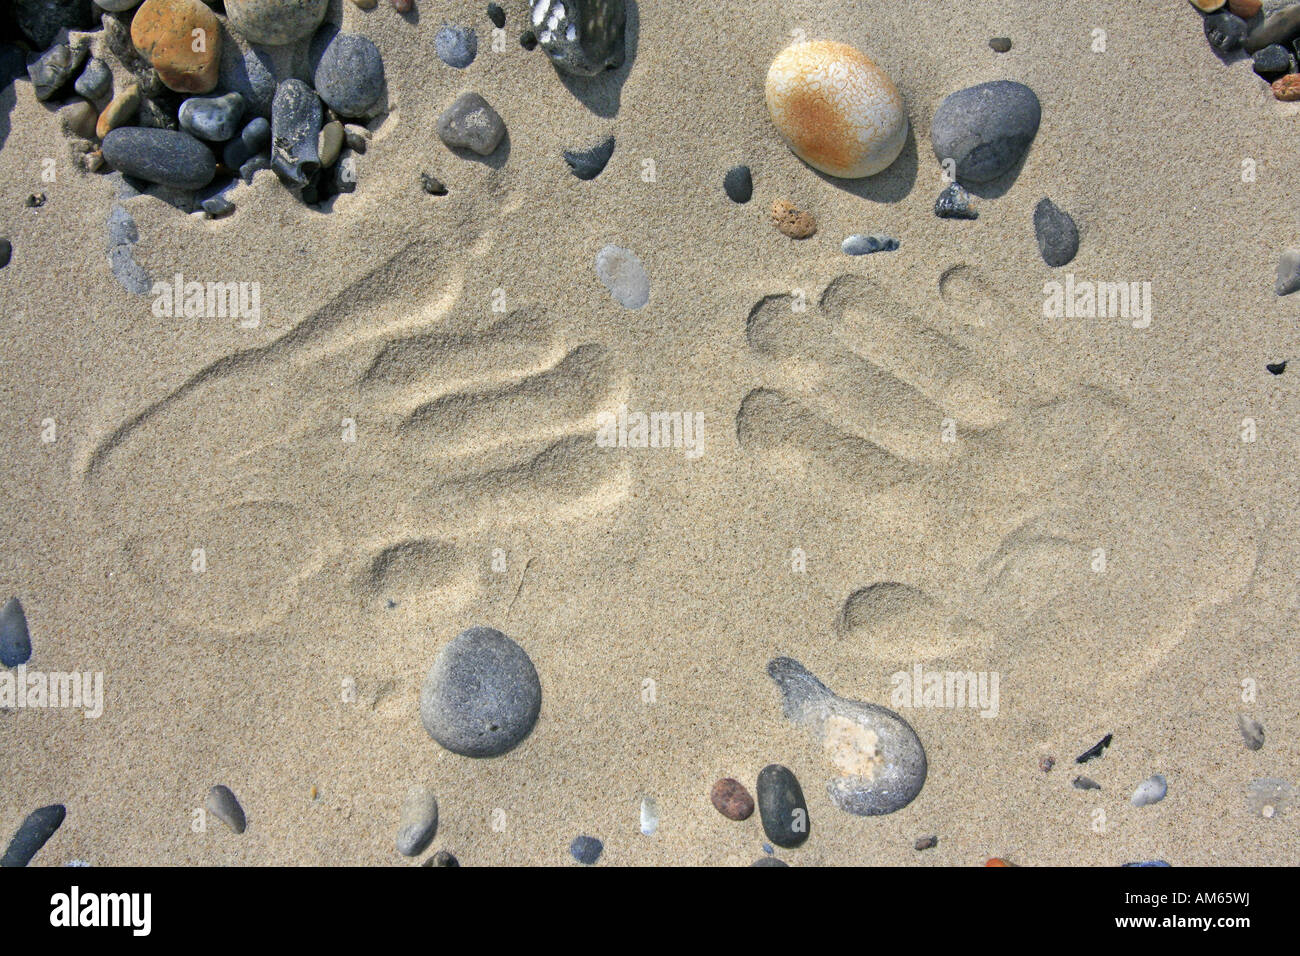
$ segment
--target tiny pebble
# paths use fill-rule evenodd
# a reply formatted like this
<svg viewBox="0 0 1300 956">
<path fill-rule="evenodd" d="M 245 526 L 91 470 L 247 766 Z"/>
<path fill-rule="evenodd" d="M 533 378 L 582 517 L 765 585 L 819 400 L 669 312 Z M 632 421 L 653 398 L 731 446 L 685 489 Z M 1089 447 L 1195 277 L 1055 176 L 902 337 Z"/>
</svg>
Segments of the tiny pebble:
<svg viewBox="0 0 1300 956">
<path fill-rule="evenodd" d="M 1276 295 L 1283 296 L 1293 294 L 1300 289 L 1300 249 L 1287 249 L 1279 258 L 1276 277 L 1275 290 Z"/>
<path fill-rule="evenodd" d="M 1273 94 L 1277 100 L 1285 102 L 1292 102 L 1300 100 L 1300 75 L 1290 74 L 1279 78 L 1271 84 Z"/>
<path fill-rule="evenodd" d="M 989 40 L 989 45 L 991 49 L 998 53 L 1006 53 L 1010 51 L 1012 47 L 1012 41 L 1006 37 L 994 37 Z"/>
<path fill-rule="evenodd" d="M 937 835 L 928 835 L 916 839 L 914 846 L 917 851 L 923 851 L 937 846 L 938 840 Z"/>
<path fill-rule="evenodd" d="M 460 866 L 458 859 L 452 854 L 445 850 L 439 850 L 421 865 L 425 867 L 456 868 Z"/>
<path fill-rule="evenodd" d="M 490 2 L 487 6 L 487 15 L 496 28 L 504 28 L 506 21 L 506 13 L 500 5 L 494 2 Z"/>
<path fill-rule="evenodd" d="M 1238 725 L 1246 747 L 1252 751 L 1258 751 L 1263 747 L 1265 739 L 1264 728 L 1258 721 L 1243 714 L 1238 716 Z"/>
<path fill-rule="evenodd" d="M 934 209 L 935 215 L 940 218 L 951 219 L 974 220 L 979 218 L 979 212 L 972 207 L 970 194 L 959 183 L 953 182 L 942 191 L 936 201 Z"/>
<path fill-rule="evenodd" d="M 567 150 L 563 152 L 563 157 L 574 176 L 581 180 L 588 181 L 597 177 L 605 168 L 612 156 L 615 146 L 615 138 L 611 135 L 592 146 L 579 150 Z"/>
<path fill-rule="evenodd" d="M 11 597 L 0 611 L 0 664 L 6 667 L 16 667 L 30 660 L 32 650 L 27 621 L 20 600 L 16 597 Z M 0 240 L 0 267 L 7 265 L 10 257 L 10 240 Z"/>
<path fill-rule="evenodd" d="M 25 205 L 29 208 L 40 208 L 44 206 L 47 201 L 47 195 L 43 193 L 30 194 L 25 201 Z"/>
<path fill-rule="evenodd" d="M 1167 786 L 1165 778 L 1159 774 L 1155 774 L 1139 784 L 1131 797 L 1132 806 L 1139 807 L 1160 802 L 1166 796 Z"/>
<path fill-rule="evenodd" d="M 657 831 L 659 824 L 659 812 L 657 803 L 652 796 L 647 795 L 642 798 L 640 806 L 640 831 L 643 835 L 650 836 Z"/>
<path fill-rule="evenodd" d="M 520 44 L 525 50 L 532 51 L 537 47 L 538 41 L 535 33 L 531 30 L 525 30 L 520 37 Z"/>
<path fill-rule="evenodd" d="M 413 0 L 391 0 L 393 8 L 400 14 L 405 14 L 411 12 L 413 5 Z"/>
<path fill-rule="evenodd" d="M 713 805 L 723 816 L 735 821 L 743 821 L 751 816 L 755 808 L 754 800 L 743 784 L 732 778 L 723 778 L 714 783 L 710 793 L 710 799 Z"/>
<path fill-rule="evenodd" d="M 1101 756 L 1112 741 L 1114 735 L 1109 733 L 1092 747 L 1076 758 L 1076 763 L 1084 763 Z"/>
<path fill-rule="evenodd" d="M 597 862 L 603 850 L 603 842 L 596 838 L 586 835 L 580 835 L 571 842 L 570 851 L 574 859 L 585 865 L 591 865 Z"/>
<path fill-rule="evenodd" d="M 365 127 L 352 124 L 345 124 L 344 129 L 346 146 L 358 154 L 363 154 L 367 151 L 370 132 Z"/>
<path fill-rule="evenodd" d="M 798 240 L 807 238 L 816 233 L 816 221 L 812 215 L 799 209 L 787 200 L 782 199 L 774 201 L 771 210 L 771 217 L 773 224 L 778 231 L 790 238 Z"/>
<path fill-rule="evenodd" d="M 1283 361 L 1276 363 L 1269 363 L 1265 366 L 1267 371 L 1274 375 L 1281 375 L 1286 369 L 1287 365 L 1287 361 Z"/>
<path fill-rule="evenodd" d="M 1036 236 L 1041 256 L 1046 264 L 1054 268 L 1066 265 L 1074 259 L 1079 247 L 1079 235 L 1077 227 L 1071 216 L 1059 208 L 1049 198 L 1043 198 L 1036 206 L 1033 219 Z"/>
<path fill-rule="evenodd" d="M 420 174 L 422 187 L 426 193 L 436 196 L 442 196 L 448 193 L 447 187 L 440 180 L 426 172 Z"/>
<path fill-rule="evenodd" d="M 892 237 L 884 235 L 864 235 L 856 234 L 848 237 L 843 241 L 841 247 L 843 252 L 848 255 L 855 256 L 866 255 L 881 252 L 896 251 L 899 247 L 899 241 Z"/>
<path fill-rule="evenodd" d="M 733 202 L 740 204 L 747 203 L 752 198 L 753 190 L 752 176 L 749 166 L 739 165 L 728 170 L 724 177 L 723 183 L 726 194 Z"/>
<path fill-rule="evenodd" d="M 226 785 L 216 785 L 211 788 L 205 801 L 206 809 L 224 823 L 236 834 L 241 834 L 245 832 L 247 825 L 246 817 L 241 805 L 231 790 Z"/>
<path fill-rule="evenodd" d="M 1055 759 L 1050 755 L 1043 755 L 1039 761 L 1039 768 L 1042 772 L 1046 773 L 1051 771 L 1055 764 Z"/>
<path fill-rule="evenodd" d="M 1075 777 L 1072 782 L 1072 786 L 1077 789 L 1084 790 L 1098 790 L 1102 789 L 1100 784 L 1088 777 L 1080 775 Z"/>
</svg>

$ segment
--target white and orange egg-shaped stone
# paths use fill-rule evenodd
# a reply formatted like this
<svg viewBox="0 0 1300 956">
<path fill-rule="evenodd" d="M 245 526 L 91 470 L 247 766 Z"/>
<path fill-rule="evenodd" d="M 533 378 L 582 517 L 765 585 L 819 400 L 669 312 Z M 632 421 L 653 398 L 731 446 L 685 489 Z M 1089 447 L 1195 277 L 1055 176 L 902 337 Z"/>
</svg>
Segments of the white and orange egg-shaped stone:
<svg viewBox="0 0 1300 956">
<path fill-rule="evenodd" d="M 839 178 L 861 178 L 881 172 L 893 163 L 904 147 L 909 129 L 903 100 L 891 79 L 880 67 L 853 46 L 833 41 L 815 41 L 792 44 L 779 54 L 771 64 L 766 79 L 766 98 L 771 118 L 784 140 L 798 157 L 820 171 Z"/>
</svg>

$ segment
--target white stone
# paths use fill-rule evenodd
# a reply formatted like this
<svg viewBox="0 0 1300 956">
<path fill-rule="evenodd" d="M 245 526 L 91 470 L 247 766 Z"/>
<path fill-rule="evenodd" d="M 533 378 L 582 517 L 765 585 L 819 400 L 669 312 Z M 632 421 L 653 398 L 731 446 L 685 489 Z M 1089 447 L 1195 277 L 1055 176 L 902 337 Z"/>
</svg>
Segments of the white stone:
<svg viewBox="0 0 1300 956">
<path fill-rule="evenodd" d="M 616 301 L 628 309 L 640 309 L 648 303 L 650 292 L 650 281 L 643 265 L 637 256 L 631 250 L 614 245 L 607 245 L 596 255 L 595 266 L 597 275 L 610 291 Z"/>
</svg>

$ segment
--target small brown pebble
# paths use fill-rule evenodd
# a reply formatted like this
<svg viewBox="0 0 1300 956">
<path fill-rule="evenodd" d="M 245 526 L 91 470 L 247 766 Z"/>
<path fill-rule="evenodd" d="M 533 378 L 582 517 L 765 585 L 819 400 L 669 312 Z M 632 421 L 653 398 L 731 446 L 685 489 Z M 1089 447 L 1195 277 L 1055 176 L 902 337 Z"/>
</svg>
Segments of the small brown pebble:
<svg viewBox="0 0 1300 956">
<path fill-rule="evenodd" d="M 1051 771 L 1055 764 L 1054 756 L 1048 755 L 1044 755 L 1040 757 L 1039 763 L 1039 767 L 1042 772 L 1046 773 Z"/>
<path fill-rule="evenodd" d="M 1260 13 L 1262 6 L 1261 0 L 1228 0 L 1227 5 L 1231 13 L 1248 20 L 1252 19 Z"/>
<path fill-rule="evenodd" d="M 412 9 L 413 5 L 413 0 L 392 0 L 392 4 L 394 8 L 398 13 L 403 14 L 409 13 Z"/>
<path fill-rule="evenodd" d="M 937 846 L 938 840 L 937 835 L 928 835 L 916 839 L 914 846 L 917 851 L 923 851 Z"/>
<path fill-rule="evenodd" d="M 1012 41 L 1006 37 L 994 37 L 989 40 L 989 45 L 991 49 L 998 53 L 1006 53 L 1010 51 L 1012 47 Z"/>
<path fill-rule="evenodd" d="M 101 150 L 95 149 L 83 154 L 80 161 L 82 168 L 89 172 L 97 172 L 104 167 L 104 160 Z"/>
<path fill-rule="evenodd" d="M 1222 9 L 1225 5 L 1225 0 L 1190 0 L 1193 6 L 1204 13 L 1214 13 Z"/>
<path fill-rule="evenodd" d="M 134 82 L 129 84 L 117 94 L 98 117 L 95 134 L 101 140 L 112 130 L 129 124 L 137 114 L 141 100 L 140 86 Z"/>
<path fill-rule="evenodd" d="M 740 821 L 750 818 L 755 808 L 754 800 L 743 784 L 732 778 L 724 778 L 717 781 L 711 789 L 710 799 L 716 809 L 724 816 L 732 820 Z"/>
<path fill-rule="evenodd" d="M 793 204 L 786 200 L 776 200 L 771 207 L 771 215 L 772 221 L 777 230 L 789 237 L 796 240 L 808 238 L 816 232 L 816 221 L 812 215 L 796 208 Z"/>
<path fill-rule="evenodd" d="M 1287 102 L 1300 100 L 1300 74 L 1290 74 L 1280 78 L 1272 83 L 1272 90 L 1276 99 Z"/>
</svg>

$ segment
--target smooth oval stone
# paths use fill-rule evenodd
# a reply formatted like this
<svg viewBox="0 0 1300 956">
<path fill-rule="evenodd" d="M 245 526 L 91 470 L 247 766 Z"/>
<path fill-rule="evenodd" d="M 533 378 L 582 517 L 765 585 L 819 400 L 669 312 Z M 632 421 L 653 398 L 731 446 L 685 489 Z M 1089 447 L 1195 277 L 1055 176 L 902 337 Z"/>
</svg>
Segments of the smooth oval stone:
<svg viewBox="0 0 1300 956">
<path fill-rule="evenodd" d="M 896 251 L 899 247 L 899 241 L 893 237 L 881 235 L 859 235 L 848 236 L 842 243 L 842 251 L 846 254 L 853 256 L 866 255 L 884 251 Z"/>
<path fill-rule="evenodd" d="M 1079 247 L 1079 235 L 1077 227 L 1071 216 L 1057 207 L 1049 198 L 1043 198 L 1036 206 L 1033 219 L 1036 237 L 1040 252 L 1045 263 L 1054 268 L 1066 265 L 1074 259 Z"/>
<path fill-rule="evenodd" d="M 1025 85 L 1011 81 L 999 80 L 964 89 L 948 96 L 936 111 L 932 125 L 932 144 L 939 161 L 952 160 L 955 164 L 955 178 L 962 183 L 986 183 L 1010 172 L 1024 157 L 1037 133 L 1041 119 L 1041 107 L 1037 96 Z"/>
<path fill-rule="evenodd" d="M 501 755 L 520 743 L 531 732 L 540 711 L 541 687 L 535 668 L 526 652 L 503 633 L 489 627 L 475 626 L 461 633 L 440 651 L 422 685 L 420 695 L 420 714 L 423 725 L 432 738 L 451 752 L 471 757 L 489 757 Z"/>
<path fill-rule="evenodd" d="M 650 280 L 639 258 L 631 250 L 614 245 L 607 245 L 598 252 L 595 262 L 596 273 L 618 303 L 628 309 L 640 309 L 648 303 L 650 295 Z"/>
<path fill-rule="evenodd" d="M 338 121 L 332 121 L 322 128 L 318 149 L 319 156 L 322 167 L 332 166 L 342 150 L 345 139 L 343 124 Z"/>
<path fill-rule="evenodd" d="M 61 43 L 52 46 L 26 68 L 33 85 L 36 98 L 41 101 L 47 100 L 64 87 L 76 74 L 86 56 L 85 49 L 75 52 L 66 44 Z"/>
<path fill-rule="evenodd" d="M 98 58 L 91 58 L 74 84 L 74 88 L 77 93 L 89 100 L 99 100 L 108 93 L 112 83 L 112 75 L 110 69 L 104 61 Z"/>
<path fill-rule="evenodd" d="M 797 847 L 806 841 L 810 833 L 810 819 L 804 794 L 793 772 L 781 765 L 771 764 L 759 772 L 757 783 L 757 803 L 764 832 L 774 844 L 787 848 Z"/>
<path fill-rule="evenodd" d="M 200 139 L 212 142 L 225 142 L 233 138 L 238 128 L 238 124 L 244 113 L 245 103 L 239 92 L 230 92 L 218 97 L 196 97 L 185 100 L 181 105 L 178 116 L 181 128 Z"/>
<path fill-rule="evenodd" d="M 626 0 L 532 0 L 531 21 L 535 37 L 558 71 L 575 76 L 594 76 L 622 65 L 625 57 Z"/>
<path fill-rule="evenodd" d="M 408 791 L 402 803 L 396 840 L 396 849 L 400 854 L 410 857 L 419 855 L 427 848 L 435 837 L 438 821 L 438 804 L 435 794 L 427 786 L 413 786 Z"/>
<path fill-rule="evenodd" d="M 26 867 L 34 857 L 61 825 L 67 815 L 64 805 L 55 804 L 39 808 L 28 815 L 13 836 L 4 855 L 0 860 L 0 867 Z"/>
<path fill-rule="evenodd" d="M 181 189 L 198 189 L 209 184 L 215 176 L 215 159 L 211 151 L 202 142 L 184 132 L 136 127 L 122 127 L 108 132 L 101 146 L 105 161 L 112 169 L 149 182 Z"/>
<path fill-rule="evenodd" d="M 597 838 L 586 835 L 580 835 L 571 842 L 570 851 L 575 860 L 584 865 L 592 865 L 597 862 L 603 850 L 603 842 Z"/>
<path fill-rule="evenodd" d="M 280 83 L 273 103 L 272 116 L 272 167 L 284 183 L 296 187 L 304 187 L 319 168 L 318 142 L 323 121 L 323 113 L 320 98 L 306 83 L 294 78 Z"/>
<path fill-rule="evenodd" d="M 230 788 L 224 785 L 215 785 L 210 790 L 205 801 L 205 807 L 207 811 L 227 825 L 234 833 L 241 834 L 245 832 L 247 825 L 246 817 L 242 807 Z"/>
<path fill-rule="evenodd" d="M 765 92 L 769 114 L 781 137 L 800 159 L 826 174 L 841 178 L 861 178 L 879 173 L 891 165 L 901 153 L 908 136 L 909 125 L 901 95 L 888 75 L 863 53 L 846 44 L 827 40 L 791 44 L 774 59 L 767 73 Z"/>
<path fill-rule="evenodd" d="M 753 196 L 753 185 L 751 172 L 748 166 L 738 165 L 728 170 L 723 179 L 724 190 L 729 199 L 736 203 L 741 204 L 747 203 Z"/>
<path fill-rule="evenodd" d="M 724 778 L 717 781 L 711 789 L 710 796 L 711 803 L 723 816 L 736 821 L 743 821 L 751 816 L 755 808 L 755 804 L 753 798 L 743 784 L 732 778 Z"/>
<path fill-rule="evenodd" d="M 612 156 L 615 146 L 615 138 L 611 135 L 600 142 L 584 150 L 565 150 L 563 156 L 572 173 L 581 180 L 588 181 L 597 177 L 604 169 Z"/>
<path fill-rule="evenodd" d="M 375 114 L 384 92 L 384 67 L 379 51 L 369 39 L 363 36 L 343 33 L 322 31 L 312 42 L 313 81 L 316 91 L 324 102 L 343 117 L 368 117 Z"/>
<path fill-rule="evenodd" d="M 133 16 L 130 33 L 133 45 L 140 54 L 146 58 L 166 87 L 178 93 L 203 94 L 214 90 L 218 80 L 222 41 L 221 26 L 215 15 L 206 5 L 198 0 L 145 0 Z"/>
<path fill-rule="evenodd" d="M 500 144 L 506 133 L 504 122 L 483 97 L 476 93 L 468 92 L 459 97 L 439 116 L 436 126 L 439 137 L 447 147 L 454 149 L 468 149 L 482 156 L 490 155 Z"/>
<path fill-rule="evenodd" d="M 475 60 L 477 52 L 477 37 L 473 28 L 458 26 L 444 25 L 435 36 L 435 50 L 438 57 L 446 64 L 458 69 L 465 69 Z"/>
<path fill-rule="evenodd" d="M 1272 44 L 1254 54 L 1252 64 L 1253 71 L 1262 78 L 1271 83 L 1281 77 L 1295 72 L 1296 61 L 1290 50 L 1280 44 Z"/>
<path fill-rule="evenodd" d="M 768 664 L 768 673 L 781 692 L 784 717 L 812 732 L 830 766 L 840 775 L 828 782 L 826 791 L 839 809 L 858 815 L 880 815 L 895 812 L 910 803 L 920 792 L 927 776 L 927 759 L 919 737 L 903 718 L 885 707 L 843 699 L 831 692 L 796 660 L 779 657 Z"/>
<path fill-rule="evenodd" d="M 1288 249 L 1280 256 L 1276 274 L 1275 294 L 1279 296 L 1289 295 L 1300 290 L 1300 249 Z"/>
<path fill-rule="evenodd" d="M 500 28 L 504 28 L 506 23 L 506 15 L 504 9 L 498 4 L 494 2 L 489 2 L 487 6 L 487 15 L 495 27 Z"/>
<path fill-rule="evenodd" d="M 1250 30 L 1243 19 L 1231 13 L 1224 11 L 1204 18 L 1203 29 L 1206 37 L 1211 46 L 1223 53 L 1229 53 L 1242 47 Z"/>
<path fill-rule="evenodd" d="M 327 11 L 329 0 L 226 0 L 225 7 L 231 27 L 251 42 L 271 46 L 285 45 L 310 36 L 321 23 Z"/>
<path fill-rule="evenodd" d="M 237 170 L 251 157 L 263 151 L 269 146 L 271 138 L 271 125 L 265 117 L 257 116 L 245 126 L 238 138 L 233 140 L 224 147 L 222 161 L 229 170 Z"/>
<path fill-rule="evenodd" d="M 27 662 L 30 658 L 32 651 L 29 632 L 24 610 L 18 597 L 11 597 L 0 611 L 0 665 L 7 667 L 16 667 Z M 4 240 L 0 249 L 0 268 L 8 264 L 11 248 L 8 240 Z"/>
<path fill-rule="evenodd" d="M 1139 807 L 1153 804 L 1163 800 L 1167 792 L 1167 784 L 1165 778 L 1159 774 L 1155 774 L 1139 784 L 1131 798 L 1132 806 Z"/>
</svg>

